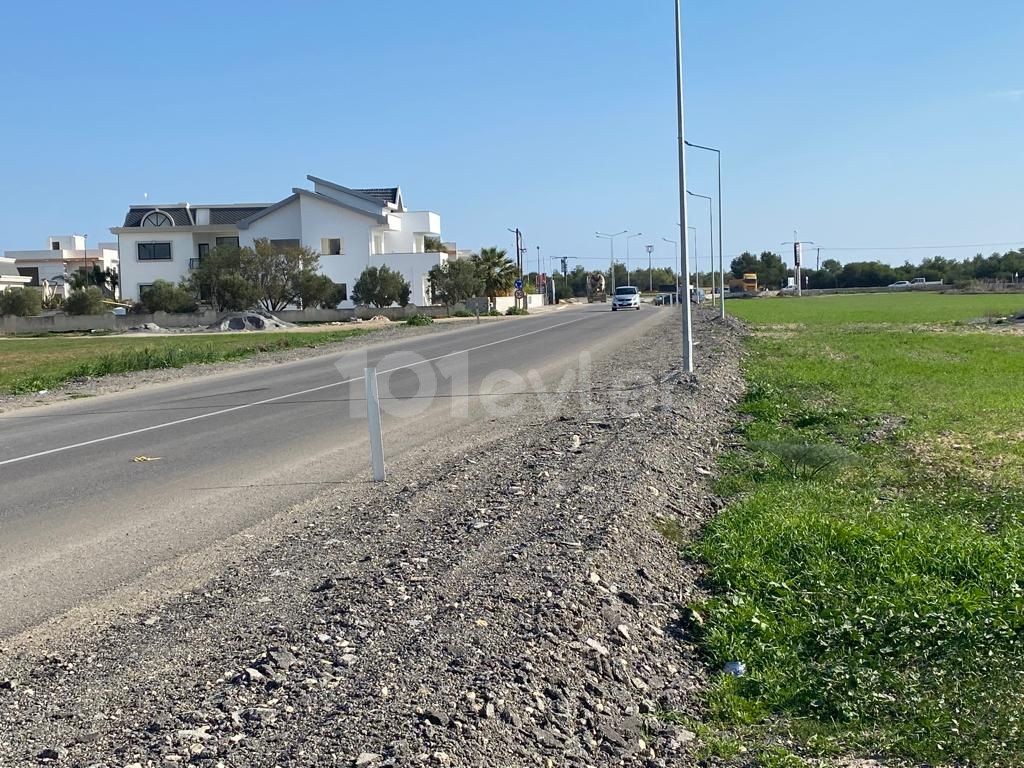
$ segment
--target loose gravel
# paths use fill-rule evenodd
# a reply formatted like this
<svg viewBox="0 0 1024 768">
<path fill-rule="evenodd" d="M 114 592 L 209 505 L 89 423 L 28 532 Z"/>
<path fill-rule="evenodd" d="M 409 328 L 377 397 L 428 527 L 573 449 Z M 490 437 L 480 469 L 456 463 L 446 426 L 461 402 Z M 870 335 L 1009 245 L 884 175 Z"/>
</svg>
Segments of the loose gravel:
<svg viewBox="0 0 1024 768">
<path fill-rule="evenodd" d="M 591 368 L 592 391 L 581 408 L 579 398 L 527 402 L 521 429 L 468 450 L 439 445 L 430 462 L 394 468 L 388 483 L 352 493 L 333 491 L 304 508 L 278 533 L 253 531 L 253 545 L 222 573 L 202 586 L 74 639 L 53 639 L 43 652 L 15 645 L 0 654 L 0 765 L 137 766 L 586 766 L 687 764 L 695 734 L 658 716 L 667 710 L 697 717 L 705 671 L 685 631 L 686 606 L 699 594 L 696 568 L 679 556 L 677 540 L 690 535 L 721 506 L 709 487 L 741 387 L 737 329 L 698 315 L 698 370 L 693 378 L 671 373 L 679 355 L 677 326 L 663 322 Z"/>
</svg>

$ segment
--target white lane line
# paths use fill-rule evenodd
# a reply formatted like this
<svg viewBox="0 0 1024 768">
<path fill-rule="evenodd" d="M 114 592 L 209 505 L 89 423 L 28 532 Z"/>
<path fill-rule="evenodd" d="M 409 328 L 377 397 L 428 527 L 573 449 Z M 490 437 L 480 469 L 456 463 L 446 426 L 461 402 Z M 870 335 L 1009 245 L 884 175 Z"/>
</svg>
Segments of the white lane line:
<svg viewBox="0 0 1024 768">
<path fill-rule="evenodd" d="M 210 412 L 81 442 L 0 461 L 0 466 L 8 465 L 101 443 L 133 436 L 259 406 L 348 384 L 362 380 L 363 375 L 324 385 Z M 588 317 L 581 317 L 575 319 L 468 348 L 384 370 L 377 372 L 381 374 L 411 368 L 460 354 L 464 354 L 551 330 L 578 322 Z"/>
</svg>

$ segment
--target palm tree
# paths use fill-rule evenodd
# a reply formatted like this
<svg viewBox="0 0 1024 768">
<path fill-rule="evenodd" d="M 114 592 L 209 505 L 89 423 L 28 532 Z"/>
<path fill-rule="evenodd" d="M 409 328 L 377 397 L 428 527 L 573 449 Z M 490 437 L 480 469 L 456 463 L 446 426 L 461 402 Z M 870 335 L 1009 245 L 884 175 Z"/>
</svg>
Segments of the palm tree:
<svg viewBox="0 0 1024 768">
<path fill-rule="evenodd" d="M 518 276 L 518 271 L 516 265 L 507 255 L 506 250 L 493 247 L 481 249 L 480 253 L 472 256 L 472 260 L 484 285 L 484 294 L 492 300 L 499 295 L 508 295 L 511 291 Z"/>
</svg>

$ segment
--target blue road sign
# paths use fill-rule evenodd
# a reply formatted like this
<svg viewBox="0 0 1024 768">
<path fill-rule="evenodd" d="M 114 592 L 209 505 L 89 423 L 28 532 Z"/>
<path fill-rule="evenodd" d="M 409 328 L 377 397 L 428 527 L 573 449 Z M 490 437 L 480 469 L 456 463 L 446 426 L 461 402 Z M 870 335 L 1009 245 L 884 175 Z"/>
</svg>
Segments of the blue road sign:
<svg viewBox="0 0 1024 768">
<path fill-rule="evenodd" d="M 515 280 L 514 286 L 517 290 L 521 290 L 523 287 L 523 281 L 521 278 Z"/>
</svg>

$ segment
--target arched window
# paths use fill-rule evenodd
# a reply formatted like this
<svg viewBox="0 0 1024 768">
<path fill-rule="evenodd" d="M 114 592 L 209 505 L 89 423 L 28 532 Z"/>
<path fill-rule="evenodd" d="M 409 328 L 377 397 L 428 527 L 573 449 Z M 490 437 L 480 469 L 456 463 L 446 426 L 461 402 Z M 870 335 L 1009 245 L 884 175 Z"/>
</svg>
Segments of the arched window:
<svg viewBox="0 0 1024 768">
<path fill-rule="evenodd" d="M 161 211 L 153 211 L 146 215 L 142 222 L 142 227 L 165 227 L 174 226 L 174 222 L 169 215 Z"/>
</svg>

